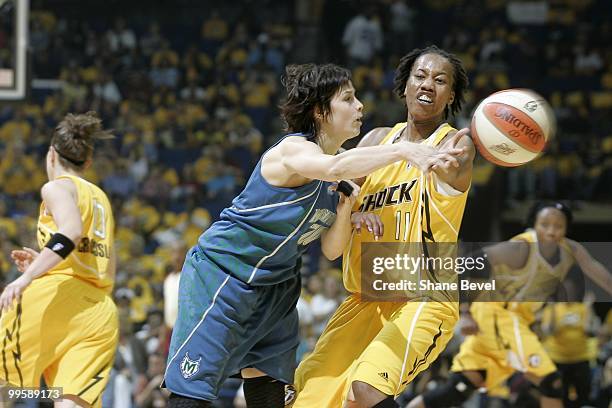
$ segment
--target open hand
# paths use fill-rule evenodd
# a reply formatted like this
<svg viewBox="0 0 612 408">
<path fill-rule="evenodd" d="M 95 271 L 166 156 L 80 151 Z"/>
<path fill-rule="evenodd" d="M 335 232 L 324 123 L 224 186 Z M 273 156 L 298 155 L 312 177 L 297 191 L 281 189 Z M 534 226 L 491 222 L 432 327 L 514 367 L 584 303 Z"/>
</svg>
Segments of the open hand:
<svg viewBox="0 0 612 408">
<path fill-rule="evenodd" d="M 18 268 L 19 272 L 23 273 L 40 253 L 28 247 L 24 247 L 20 250 L 13 250 L 11 253 L 11 257 L 13 261 Z"/>
<path fill-rule="evenodd" d="M 467 151 L 466 148 L 457 148 L 457 144 L 460 139 L 469 132 L 469 129 L 465 128 L 460 130 L 447 142 L 444 145 L 436 147 L 422 144 L 411 144 L 410 149 L 407 149 L 406 158 L 410 163 L 425 173 L 439 169 L 447 171 L 453 167 L 457 168 L 460 164 L 459 157 Z"/>
</svg>

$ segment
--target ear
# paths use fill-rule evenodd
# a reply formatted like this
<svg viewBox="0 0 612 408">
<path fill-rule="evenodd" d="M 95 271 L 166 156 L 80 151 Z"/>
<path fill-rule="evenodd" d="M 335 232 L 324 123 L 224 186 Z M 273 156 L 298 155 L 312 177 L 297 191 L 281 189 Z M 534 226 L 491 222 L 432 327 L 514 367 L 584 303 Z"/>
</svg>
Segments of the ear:
<svg viewBox="0 0 612 408">
<path fill-rule="evenodd" d="M 50 159 L 52 164 L 54 164 L 56 160 L 57 153 L 53 146 L 50 146 L 49 149 Z"/>
<path fill-rule="evenodd" d="M 456 92 L 452 91 L 451 92 L 448 104 L 450 107 L 454 101 L 455 97 L 455 93 Z"/>
</svg>

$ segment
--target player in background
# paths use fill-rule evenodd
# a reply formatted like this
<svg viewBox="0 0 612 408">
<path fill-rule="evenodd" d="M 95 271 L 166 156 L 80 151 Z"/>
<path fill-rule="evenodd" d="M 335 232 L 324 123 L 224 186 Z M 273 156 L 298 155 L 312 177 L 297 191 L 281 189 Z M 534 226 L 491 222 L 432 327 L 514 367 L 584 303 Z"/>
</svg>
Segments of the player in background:
<svg viewBox="0 0 612 408">
<path fill-rule="evenodd" d="M 576 285 L 569 281 L 570 285 L 564 283 L 565 290 L 570 292 L 568 296 L 568 302 L 555 302 L 546 305 L 542 312 L 541 321 L 541 327 L 545 349 L 557 367 L 562 377 L 563 391 L 563 406 L 567 408 L 577 408 L 589 404 L 589 397 L 591 385 L 591 363 L 597 359 L 597 340 L 596 336 L 599 326 L 599 322 L 592 307 L 594 299 L 594 293 L 588 292 L 581 303 L 577 301 Z"/>
<path fill-rule="evenodd" d="M 288 96 L 282 107 L 282 114 L 290 133 L 263 154 L 244 189 L 220 215 L 220 219 L 201 235 L 197 244 L 189 251 L 181 274 L 178 318 L 173 332 L 164 385 L 172 391 L 169 407 L 208 407 L 217 396 L 222 383 L 229 376 L 239 374 L 243 376 L 245 398 L 249 407 L 284 407 L 284 384 L 293 382 L 296 349 L 298 344 L 298 318 L 295 306 L 300 294 L 300 257 L 310 243 L 321 237 L 322 253 L 331 260 L 341 255 L 351 230 L 351 210 L 358 188 L 347 198 L 329 191 L 335 181 L 360 177 L 396 161 L 404 160 L 425 171 L 433 168 L 448 169 L 458 164 L 456 157 L 463 153 L 463 149 L 452 146 L 441 148 L 408 142 L 352 149 L 336 155 L 343 142 L 360 134 L 363 104 L 356 98 L 348 70 L 331 64 L 321 65 L 308 64 L 287 67 L 284 82 Z"/>
<path fill-rule="evenodd" d="M 569 208 L 561 203 L 538 203 L 531 209 L 528 224 L 533 227 L 507 241 L 484 248 L 479 256 L 486 255 L 486 271 L 493 271 L 497 287 L 507 292 L 506 296 L 517 301 L 505 302 L 474 302 L 462 315 L 462 332 L 468 336 L 455 357 L 448 382 L 416 398 L 409 404 L 409 408 L 435 408 L 457 406 L 467 400 L 473 391 L 481 387 L 491 388 L 504 381 L 515 371 L 520 371 L 541 390 L 541 407 L 562 407 L 562 383 L 560 374 L 536 335 L 529 327 L 535 319 L 535 312 L 544 305 L 543 300 L 554 294 L 559 283 L 563 281 L 572 265 L 576 262 L 585 275 L 609 293 L 612 289 L 612 278 L 607 269 L 590 255 L 583 245 L 566 237 L 567 228 L 571 224 L 572 214 Z"/>
<path fill-rule="evenodd" d="M 296 375 L 297 399 L 293 408 L 322 407 L 398 407 L 395 399 L 418 373 L 426 369 L 437 357 L 451 338 L 459 313 L 457 301 L 447 292 L 432 293 L 426 298 L 420 293 L 411 294 L 409 302 L 362 301 L 361 276 L 368 271 L 361 271 L 362 244 L 376 241 L 382 243 L 456 243 L 471 181 L 472 166 L 475 150 L 471 138 L 463 136 L 467 130 L 458 131 L 447 123 L 448 116 L 460 110 L 468 80 L 461 62 L 453 55 L 432 45 L 424 49 L 416 49 L 402 58 L 396 71 L 395 92 L 406 101 L 407 122 L 398 123 L 392 127 L 376 128 L 364 137 L 359 146 L 393 146 L 408 142 L 443 149 L 456 146 L 464 150 L 458 157 L 458 166 L 450 168 L 433 168 L 428 172 L 405 161 L 390 164 L 371 173 L 363 180 L 353 219 L 358 230 L 352 234 L 343 259 L 343 278 L 346 289 L 351 293 L 331 318 L 313 353 L 299 365 Z M 422 270 L 423 274 L 435 280 L 436 271 Z"/>
<path fill-rule="evenodd" d="M 11 256 L 22 275 L 7 286 L 0 296 L 0 329 L 3 334 L 0 376 L 0 383 L 20 388 L 29 387 L 39 389 L 42 375 L 48 387 L 62 387 L 63 396 L 52 394 L 56 407 L 76 407 L 101 406 L 101 395 L 108 380 L 118 340 L 118 327 L 116 307 L 111 298 L 115 272 L 114 238 L 114 221 L 110 203 L 105 193 L 98 187 L 82 178 L 82 174 L 92 163 L 95 140 L 111 138 L 111 134 L 102 128 L 102 122 L 93 111 L 86 114 L 68 114 L 55 129 L 46 158 L 48 181 L 41 189 L 42 202 L 38 222 L 37 236 L 40 252 L 27 248 L 13 251 Z"/>
</svg>

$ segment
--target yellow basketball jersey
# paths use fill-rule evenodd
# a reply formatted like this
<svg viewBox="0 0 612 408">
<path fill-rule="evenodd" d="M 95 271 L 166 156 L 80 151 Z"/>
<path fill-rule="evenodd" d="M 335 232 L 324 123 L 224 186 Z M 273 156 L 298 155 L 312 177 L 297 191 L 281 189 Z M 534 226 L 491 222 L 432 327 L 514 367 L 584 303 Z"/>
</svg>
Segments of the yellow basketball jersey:
<svg viewBox="0 0 612 408">
<path fill-rule="evenodd" d="M 358 233 L 354 231 L 343 257 L 343 276 L 344 284 L 348 291 L 355 293 L 361 293 L 361 272 L 362 243 L 373 242 L 396 243 L 419 243 L 423 242 L 456 243 L 469 189 L 464 192 L 455 191 L 445 183 L 439 182 L 433 173 L 427 175 L 405 161 L 400 161 L 382 168 L 368 175 L 361 190 L 353 211 L 372 212 L 379 215 L 384 225 L 384 235 L 376 242 L 373 235 L 365 231 Z M 455 130 L 448 124 L 444 123 L 428 138 L 422 142 L 431 146 L 437 146 L 451 130 Z M 379 144 L 392 144 L 396 136 L 408 125 L 404 122 L 396 124 Z M 438 300 L 450 300 L 444 293 Z M 451 277 L 456 280 L 456 276 Z"/>
<path fill-rule="evenodd" d="M 518 313 L 530 323 L 535 319 L 534 313 L 544 305 L 544 301 L 556 291 L 559 284 L 564 279 L 574 262 L 574 257 L 567 241 L 563 239 L 559 245 L 560 251 L 559 261 L 553 266 L 540 254 L 536 232 L 532 228 L 512 238 L 511 241 L 525 241 L 529 243 L 529 253 L 526 263 L 522 268 L 513 270 L 504 265 L 496 268 L 494 272 L 497 288 L 513 299 L 518 300 L 508 303 L 508 309 Z"/>
<path fill-rule="evenodd" d="M 550 356 L 555 362 L 567 364 L 590 360 L 592 356 L 590 344 L 590 339 L 586 332 L 588 313 L 587 307 L 582 303 L 574 302 L 576 303 L 559 303 L 548 305 L 544 310 L 542 317 L 542 326 L 551 325 L 555 328 L 554 333 L 545 339 L 544 344 Z"/>
<path fill-rule="evenodd" d="M 63 175 L 58 178 L 67 178 L 73 181 L 77 191 L 78 205 L 83 226 L 82 238 L 70 255 L 49 271 L 46 274 L 62 274 L 74 276 L 86 281 L 95 286 L 106 290 L 111 291 L 113 286 L 114 278 L 109 270 L 109 264 L 114 242 L 114 220 L 110 203 L 106 195 L 99 187 L 79 177 L 68 175 Z M 53 234 L 57 232 L 57 227 L 53 218 L 47 210 L 43 200 L 40 209 L 37 238 L 39 247 L 43 248 Z"/>
</svg>

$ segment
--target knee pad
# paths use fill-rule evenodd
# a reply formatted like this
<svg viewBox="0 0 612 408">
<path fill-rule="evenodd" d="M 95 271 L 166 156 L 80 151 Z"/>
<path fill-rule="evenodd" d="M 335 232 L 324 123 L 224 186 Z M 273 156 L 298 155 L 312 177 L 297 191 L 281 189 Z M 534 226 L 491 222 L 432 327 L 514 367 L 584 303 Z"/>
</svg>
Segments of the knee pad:
<svg viewBox="0 0 612 408">
<path fill-rule="evenodd" d="M 549 398 L 562 399 L 563 397 L 562 379 L 558 371 L 556 371 L 545 376 L 541 381 L 539 387 L 541 394 Z"/>
<path fill-rule="evenodd" d="M 261 376 L 263 377 L 249 378 L 244 379 L 244 391 L 245 399 L 249 408 L 283 408 L 285 405 L 285 383 L 268 376 Z"/>
<path fill-rule="evenodd" d="M 170 408 L 212 408 L 211 402 L 183 396 L 172 393 L 169 397 L 168 406 Z"/>
<path fill-rule="evenodd" d="M 461 373 L 453 372 L 450 376 L 447 382 L 444 384 L 424 393 L 423 398 L 424 403 L 427 408 L 441 408 L 455 406 L 461 406 L 462 403 L 468 400 L 472 393 L 476 388 L 467 377 L 466 377 Z"/>
</svg>

